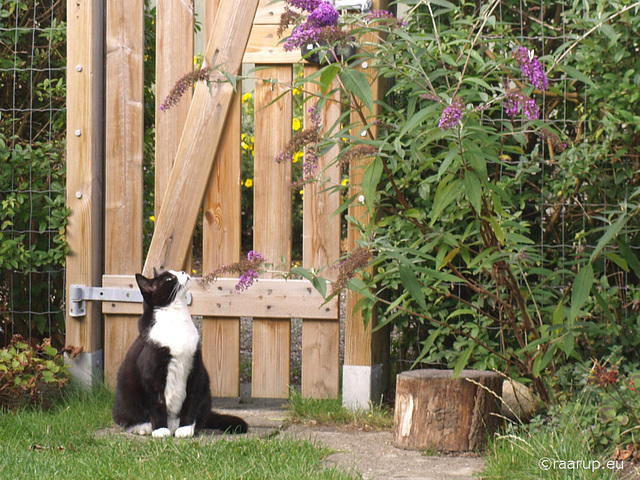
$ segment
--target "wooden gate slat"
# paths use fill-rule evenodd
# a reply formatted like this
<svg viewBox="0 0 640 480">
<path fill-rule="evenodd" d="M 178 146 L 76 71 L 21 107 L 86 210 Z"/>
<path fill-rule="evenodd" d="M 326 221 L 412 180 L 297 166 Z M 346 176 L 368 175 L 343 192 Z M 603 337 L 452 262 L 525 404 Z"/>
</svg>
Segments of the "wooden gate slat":
<svg viewBox="0 0 640 480">
<path fill-rule="evenodd" d="M 327 189 L 338 184 L 340 180 L 340 167 L 335 163 L 338 153 L 337 146 L 319 158 L 317 170 L 321 182 L 305 185 L 303 203 L 303 266 L 307 268 L 319 268 L 332 265 L 337 261 L 340 255 L 340 216 L 332 216 L 340 204 L 340 196 L 338 192 L 331 193 Z M 319 398 L 337 398 L 339 394 L 339 359 L 340 333 L 339 316 L 331 320 L 321 320 L 303 319 L 302 332 L 302 367 L 301 392 L 304 397 Z M 325 131 L 338 121 L 341 111 L 338 94 L 333 97 L 336 103 L 328 102 L 322 110 L 322 121 Z M 305 129 L 311 128 L 309 109 L 315 105 L 312 99 L 305 103 Z M 327 280 L 336 280 L 338 271 L 329 267 L 321 273 Z M 308 96 L 321 91 L 318 84 L 307 83 Z M 306 65 L 305 76 L 309 77 L 319 70 L 317 66 Z"/>
<path fill-rule="evenodd" d="M 203 275 L 223 265 L 237 262 L 240 258 L 241 232 L 241 149 L 241 93 L 234 93 L 223 134 L 205 197 L 203 209 Z M 211 378 L 211 392 L 214 397 L 234 397 L 240 395 L 240 317 L 216 317 L 204 316 L 203 321 L 202 341 L 203 359 Z M 214 27 L 215 17 L 219 2 L 214 0 L 205 4 L 205 37 L 209 38 Z"/>
<path fill-rule="evenodd" d="M 291 223 L 291 167 L 289 163 L 275 164 L 274 159 L 286 146 L 291 137 L 292 121 L 292 102 L 290 93 L 278 99 L 292 82 L 292 65 L 284 65 L 256 70 L 255 104 L 254 208 L 254 249 L 263 254 L 268 261 L 277 267 L 282 256 L 290 263 L 292 230 Z M 290 379 L 290 319 L 254 319 L 253 330 L 252 396 L 264 398 L 287 398 Z"/>
<path fill-rule="evenodd" d="M 105 107 L 106 119 L 105 142 L 105 248 L 104 271 L 108 274 L 129 274 L 140 270 L 143 258 L 142 245 L 143 139 L 144 95 L 143 91 L 144 69 L 143 59 L 144 35 L 144 0 L 113 0 L 106 3 L 106 78 Z M 105 380 L 107 384 L 114 386 L 118 368 L 128 348 L 138 334 L 136 316 L 114 315 L 105 318 Z"/>
</svg>

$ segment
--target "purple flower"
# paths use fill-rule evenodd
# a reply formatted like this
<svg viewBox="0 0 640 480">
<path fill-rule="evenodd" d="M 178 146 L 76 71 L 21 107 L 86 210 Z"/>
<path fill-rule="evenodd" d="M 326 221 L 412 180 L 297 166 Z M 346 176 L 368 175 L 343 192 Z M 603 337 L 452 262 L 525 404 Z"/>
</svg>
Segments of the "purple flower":
<svg viewBox="0 0 640 480">
<path fill-rule="evenodd" d="M 248 252 L 247 256 L 247 260 L 252 261 L 250 262 L 259 261 L 264 261 L 264 256 L 261 254 L 253 250 L 252 250 Z"/>
<path fill-rule="evenodd" d="M 283 47 L 284 51 L 291 51 L 309 44 L 314 44 L 318 42 L 323 35 L 327 35 L 331 32 L 324 32 L 329 27 L 335 27 L 339 17 L 339 13 L 329 1 L 302 1 L 294 2 L 289 0 L 289 3 L 293 6 L 306 10 L 310 12 L 305 22 L 297 26 L 285 43 Z"/>
<path fill-rule="evenodd" d="M 521 113 L 529 120 L 535 120 L 539 118 L 539 108 L 536 103 L 535 100 L 525 95 L 520 90 L 510 90 L 506 92 L 504 105 L 506 113 L 511 119 Z"/>
<path fill-rule="evenodd" d="M 444 131 L 452 129 L 457 126 L 461 119 L 463 114 L 463 105 L 461 99 L 457 98 L 453 100 L 452 104 L 446 107 L 443 112 L 439 123 L 439 127 Z"/>
<path fill-rule="evenodd" d="M 307 23 L 314 26 L 319 27 L 331 26 L 336 24 L 339 18 L 339 14 L 332 4 L 326 1 L 324 1 L 310 13 L 307 19 Z"/>
<path fill-rule="evenodd" d="M 514 51 L 512 55 L 520 67 L 522 74 L 532 85 L 541 90 L 548 91 L 548 80 L 543 67 L 539 61 L 531 51 L 531 55 L 525 47 L 520 47 Z"/>
<path fill-rule="evenodd" d="M 322 0 L 286 0 L 286 3 L 293 7 L 310 12 L 316 9 L 322 2 Z"/>
</svg>

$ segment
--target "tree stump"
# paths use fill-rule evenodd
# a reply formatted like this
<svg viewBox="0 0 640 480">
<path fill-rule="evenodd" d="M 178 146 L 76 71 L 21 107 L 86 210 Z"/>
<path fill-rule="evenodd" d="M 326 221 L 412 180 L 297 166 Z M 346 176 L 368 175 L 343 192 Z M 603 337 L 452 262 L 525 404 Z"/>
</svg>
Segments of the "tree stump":
<svg viewBox="0 0 640 480">
<path fill-rule="evenodd" d="M 401 448 L 419 450 L 427 449 L 442 452 L 456 452 L 482 450 L 489 436 L 494 434 L 500 423 L 502 378 L 498 373 L 484 371 L 464 370 L 454 379 L 452 370 L 425 369 L 400 373 L 397 378 L 394 425 L 395 445 Z"/>
</svg>

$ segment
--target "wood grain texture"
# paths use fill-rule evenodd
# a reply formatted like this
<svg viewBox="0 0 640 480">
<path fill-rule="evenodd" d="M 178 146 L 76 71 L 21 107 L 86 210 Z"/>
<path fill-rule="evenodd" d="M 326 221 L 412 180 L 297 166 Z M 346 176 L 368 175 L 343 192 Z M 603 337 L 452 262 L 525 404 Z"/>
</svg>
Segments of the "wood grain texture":
<svg viewBox="0 0 640 480">
<path fill-rule="evenodd" d="M 208 287 L 203 286 L 197 278 L 193 278 L 190 290 L 193 299 L 190 309 L 192 315 L 227 317 L 249 316 L 261 318 L 314 318 L 322 320 L 336 319 L 338 312 L 338 302 L 337 298 L 326 304 L 322 296 L 305 280 L 261 279 L 250 288 L 240 293 L 234 291 L 238 279 L 221 278 Z M 142 311 L 142 303 L 103 302 L 103 312 L 111 314 L 131 314 L 140 315 Z M 102 281 L 102 286 L 138 290 L 134 275 L 104 275 Z"/>
<path fill-rule="evenodd" d="M 156 4 L 156 103 L 155 126 L 155 180 L 154 213 L 156 217 L 159 215 L 181 137 L 177 133 L 183 130 L 192 97 L 192 88 L 188 87 L 178 104 L 165 111 L 157 110 L 179 79 L 193 70 L 194 46 L 194 15 L 192 2 L 183 0 L 162 0 Z"/>
<path fill-rule="evenodd" d="M 144 62 L 144 0 L 114 0 L 107 2 L 105 75 L 106 79 L 105 100 L 106 118 L 105 141 L 105 246 L 104 271 L 108 274 L 133 274 L 141 270 L 143 258 L 142 244 L 143 206 L 143 170 Z M 137 316 L 106 316 L 104 325 L 105 344 L 104 373 L 107 384 L 114 386 L 118 369 L 129 347 L 137 335 Z"/>
<path fill-rule="evenodd" d="M 211 382 L 211 394 L 215 397 L 240 397 L 240 323 L 239 318 L 213 317 L 205 317 L 203 321 L 202 342 L 203 361 L 209 373 Z"/>
<path fill-rule="evenodd" d="M 291 137 L 292 125 L 292 98 L 285 90 L 292 81 L 292 67 L 288 65 L 258 70 L 254 96 L 255 114 L 254 197 L 254 249 L 264 255 L 268 262 L 278 266 L 283 256 L 286 262 L 291 262 L 292 219 L 291 204 L 291 163 L 276 164 L 274 159 L 286 146 Z M 280 319 L 274 312 L 273 319 L 253 319 L 252 396 L 262 398 L 287 398 L 290 379 L 290 320 Z"/>
<path fill-rule="evenodd" d="M 156 222 L 156 227 L 143 272 L 149 274 L 153 267 L 182 268 L 191 242 L 191 237 L 204 196 L 222 133 L 223 127 L 234 93 L 232 85 L 223 81 L 209 84 L 198 83 L 195 90 L 172 170 L 166 194 L 177 201 L 164 203 Z M 228 72 L 238 72 L 247 43 L 259 0 L 243 0 L 235 2 L 222 2 L 215 23 L 206 51 L 204 66 L 224 65 Z"/>
<path fill-rule="evenodd" d="M 102 272 L 102 215 L 103 127 L 103 38 L 104 6 L 101 0 L 78 2 L 70 0 L 67 4 L 67 124 L 66 147 L 67 180 L 66 201 L 70 211 L 66 233 L 69 251 L 66 261 L 66 298 L 69 298 L 68 287 L 73 284 L 98 285 Z M 88 304 L 86 316 L 76 318 L 66 315 L 66 344 L 83 348 L 88 353 L 102 349 L 101 326 L 101 310 L 99 305 Z"/>
<path fill-rule="evenodd" d="M 269 319 L 267 320 L 254 320 L 253 324 L 252 365 L 252 398 L 289 398 L 290 363 L 291 327 L 289 319 Z"/>
<path fill-rule="evenodd" d="M 203 275 L 225 264 L 230 264 L 238 261 L 240 257 L 241 233 L 241 112 L 241 93 L 234 93 L 231 104 L 209 182 L 203 207 Z M 204 316 L 203 321 L 202 344 L 204 362 L 211 378 L 211 392 L 214 397 L 240 396 L 240 317 L 216 317 Z M 216 0 L 205 3 L 205 38 L 210 38 L 214 25 L 219 2 Z"/>
<path fill-rule="evenodd" d="M 387 332 L 382 330 L 373 335 L 372 330 L 376 323 L 375 314 L 366 329 L 361 312 L 353 313 L 353 309 L 361 297 L 350 290 L 347 290 L 345 337 L 345 364 L 367 366 L 382 363 L 388 357 L 387 340 L 383 335 L 389 336 Z M 361 186 L 366 166 L 371 159 L 362 158 L 352 160 L 349 167 L 349 197 L 357 197 L 362 194 Z M 348 210 L 349 215 L 366 225 L 369 221 L 369 215 L 366 207 L 363 202 L 356 201 L 351 204 Z M 360 232 L 350 225 L 347 234 L 347 250 L 351 251 L 357 247 L 360 236 Z M 355 137 L 370 133 L 366 131 L 359 115 L 353 114 L 351 120 L 353 127 L 351 134 Z M 384 96 L 385 88 L 383 80 L 378 77 L 372 84 L 372 91 L 374 101 Z M 388 2 L 384 0 L 374 0 L 372 8 L 379 10 L 385 10 Z M 368 124 L 371 113 L 375 115 L 379 114 L 379 106 L 375 105 L 376 111 L 368 112 L 365 107 L 363 112 Z M 371 67 L 360 69 L 372 78 L 376 75 Z M 372 35 L 364 38 L 362 42 L 374 42 L 378 40 Z M 377 137 L 377 127 L 373 126 L 372 130 L 374 139 Z"/>
<path fill-rule="evenodd" d="M 292 28 L 289 29 L 284 33 L 282 38 L 277 35 L 278 25 L 255 25 L 253 30 L 245 53 L 243 63 L 250 63 L 276 65 L 283 64 L 290 64 L 298 62 L 301 58 L 300 50 L 296 49 L 288 52 L 284 50 L 282 40 L 290 35 Z"/>
<path fill-rule="evenodd" d="M 105 148 L 105 272 L 113 274 L 134 273 L 140 271 L 142 264 L 142 235 L 143 129 L 144 98 L 143 91 L 144 0 L 113 0 L 107 2 L 106 43 L 106 67 L 105 103 L 106 113 Z"/>
<path fill-rule="evenodd" d="M 500 414 L 501 410 L 499 398 L 502 394 L 502 377 L 495 372 L 464 370 L 454 379 L 452 370 L 440 370 L 427 369 L 400 373 L 397 378 L 394 425 L 395 446 L 408 449 L 421 450 L 435 450 L 441 452 L 452 452 L 475 451 L 482 449 L 501 424 Z"/>
<path fill-rule="evenodd" d="M 318 183 L 310 183 L 304 186 L 303 211 L 303 267 L 308 268 L 324 268 L 321 275 L 329 280 L 335 281 L 338 271 L 330 267 L 338 260 L 340 253 L 340 216 L 332 216 L 340 204 L 340 196 L 338 192 L 331 193 L 328 189 L 339 184 L 341 180 L 340 166 L 335 162 L 339 151 L 337 146 L 318 159 L 317 173 L 320 179 Z M 332 321 L 319 321 L 303 319 L 302 334 L 302 379 L 301 392 L 304 397 L 317 398 L 337 398 L 339 394 L 339 345 L 340 339 L 339 316 Z M 333 126 L 338 120 L 341 112 L 338 93 L 334 97 L 335 102 L 327 102 L 321 113 L 321 122 L 325 131 Z M 308 109 L 314 105 L 313 99 L 305 103 L 305 130 L 312 127 Z M 307 95 L 320 94 L 320 87 L 310 82 L 307 86 Z M 304 71 L 307 78 L 317 72 L 318 66 L 307 65 Z"/>
</svg>

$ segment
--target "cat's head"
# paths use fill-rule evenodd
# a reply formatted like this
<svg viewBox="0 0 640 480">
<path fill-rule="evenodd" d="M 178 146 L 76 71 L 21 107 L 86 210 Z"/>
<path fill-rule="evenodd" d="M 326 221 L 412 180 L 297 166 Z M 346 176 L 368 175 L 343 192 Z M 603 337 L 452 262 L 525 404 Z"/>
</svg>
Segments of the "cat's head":
<svg viewBox="0 0 640 480">
<path fill-rule="evenodd" d="M 151 306 L 156 307 L 163 307 L 170 304 L 177 298 L 185 298 L 190 285 L 190 277 L 186 272 L 169 270 L 159 273 L 154 269 L 154 278 L 148 278 L 140 274 L 136 274 L 136 280 L 145 302 Z"/>
</svg>

